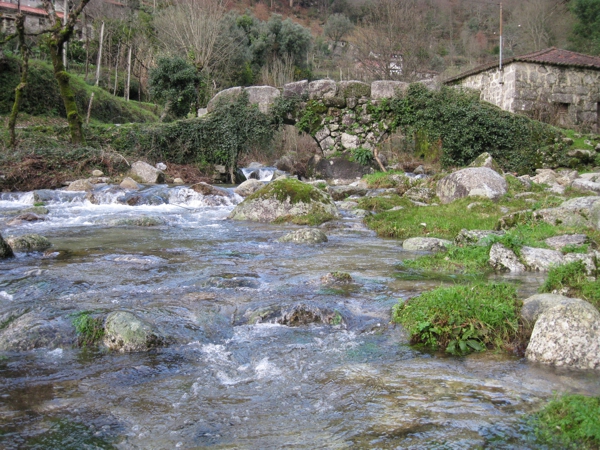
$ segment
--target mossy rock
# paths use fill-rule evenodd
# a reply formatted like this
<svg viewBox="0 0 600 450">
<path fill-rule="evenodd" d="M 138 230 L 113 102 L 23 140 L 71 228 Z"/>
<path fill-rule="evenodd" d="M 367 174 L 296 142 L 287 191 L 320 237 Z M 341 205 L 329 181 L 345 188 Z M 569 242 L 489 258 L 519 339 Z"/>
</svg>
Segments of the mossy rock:
<svg viewBox="0 0 600 450">
<path fill-rule="evenodd" d="M 46 237 L 36 234 L 28 234 L 21 236 L 13 237 L 15 236 L 10 236 L 6 239 L 6 243 L 11 247 L 13 251 L 28 252 L 42 251 L 52 246 L 50 242 Z"/>
<path fill-rule="evenodd" d="M 10 245 L 3 239 L 1 235 L 0 236 L 0 259 L 3 258 L 13 257 L 14 255 L 13 251 Z"/>
<path fill-rule="evenodd" d="M 104 343 L 109 349 L 124 352 L 134 352 L 147 351 L 153 348 L 165 346 L 167 341 L 165 337 L 160 335 L 150 324 L 142 320 L 135 315 L 125 311 L 117 311 L 109 314 L 106 319 L 104 327 Z"/>
<path fill-rule="evenodd" d="M 338 95 L 344 98 L 350 98 L 371 97 L 371 85 L 360 81 L 349 80 L 351 81 L 341 81 L 338 85 Z"/>
<path fill-rule="evenodd" d="M 305 223 L 310 224 L 317 224 L 341 217 L 331 197 L 325 192 L 311 185 L 295 179 L 279 179 L 272 182 L 248 197 L 233 210 L 229 218 L 236 220 L 248 220 L 260 222 L 291 222 L 299 224 Z"/>
</svg>

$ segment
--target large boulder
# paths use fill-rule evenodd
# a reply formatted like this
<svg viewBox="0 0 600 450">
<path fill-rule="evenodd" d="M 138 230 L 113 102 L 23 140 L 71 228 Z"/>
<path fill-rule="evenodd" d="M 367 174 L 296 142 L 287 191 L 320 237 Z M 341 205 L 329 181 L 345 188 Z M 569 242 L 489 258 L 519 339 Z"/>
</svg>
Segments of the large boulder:
<svg viewBox="0 0 600 450">
<path fill-rule="evenodd" d="M 341 217 L 331 197 L 323 191 L 309 184 L 290 178 L 288 179 L 277 179 L 248 197 L 234 208 L 229 217 L 235 220 L 248 220 L 262 222 L 284 221 L 302 218 L 306 219 L 313 218 L 313 222 L 322 222 Z"/>
<path fill-rule="evenodd" d="M 117 311 L 109 314 L 106 319 L 104 327 L 105 328 L 104 343 L 109 349 L 124 352 L 136 352 L 147 351 L 153 348 L 165 346 L 167 340 L 149 324 L 130 312 L 122 311 Z"/>
<path fill-rule="evenodd" d="M 446 204 L 451 202 L 460 198 L 477 196 L 484 197 L 495 200 L 506 194 L 508 187 L 507 183 L 503 177 L 493 170 L 486 167 L 465 168 L 447 176 L 438 182 L 436 190 L 436 194 L 440 199 L 441 203 Z"/>
<path fill-rule="evenodd" d="M 14 254 L 12 248 L 3 238 L 1 234 L 0 235 L 0 259 L 5 258 L 14 257 Z"/>
<path fill-rule="evenodd" d="M 447 240 L 435 238 L 419 237 L 415 237 L 404 240 L 402 245 L 404 250 L 413 251 L 445 251 L 448 246 L 452 244 L 452 242 Z"/>
<path fill-rule="evenodd" d="M 293 82 L 285 84 L 283 88 L 283 96 L 287 98 L 293 97 L 302 98 L 308 97 L 308 84 L 309 84 L 307 80 L 300 80 L 302 81 Z"/>
<path fill-rule="evenodd" d="M 564 305 L 583 301 L 583 300 L 550 293 L 543 293 L 541 294 L 536 294 L 525 299 L 521 310 L 521 317 L 525 320 L 532 324 L 534 324 L 542 314 L 555 307 L 560 305 Z"/>
<path fill-rule="evenodd" d="M 278 239 L 279 242 L 286 243 L 288 242 L 302 244 L 315 244 L 327 242 L 328 240 L 327 236 L 320 230 L 312 228 L 304 228 L 290 233 Z"/>
<path fill-rule="evenodd" d="M 374 100 L 378 100 L 382 99 L 393 98 L 394 96 L 404 94 L 408 88 L 409 83 L 399 81 L 385 80 L 381 80 L 377 81 L 373 81 L 371 84 L 371 98 Z"/>
<path fill-rule="evenodd" d="M 544 272 L 555 266 L 563 264 L 564 260 L 562 253 L 556 250 L 538 248 L 523 246 L 520 251 L 522 260 L 529 269 L 533 271 L 539 271 Z"/>
<path fill-rule="evenodd" d="M 545 239 L 545 243 L 549 246 L 557 250 L 561 250 L 563 248 L 567 246 L 579 246 L 583 245 L 588 242 L 587 236 L 583 234 L 575 234 L 571 235 L 560 235 Z"/>
<path fill-rule="evenodd" d="M 207 107 L 207 112 L 210 113 L 214 111 L 217 105 L 222 102 L 230 102 L 236 99 L 240 95 L 244 92 L 242 87 L 231 87 L 233 88 L 226 89 L 219 92 L 208 102 Z"/>
<path fill-rule="evenodd" d="M 595 182 L 581 178 L 582 179 L 575 179 L 571 185 L 574 189 L 577 189 L 584 192 L 591 192 L 596 194 L 600 193 L 600 182 Z"/>
<path fill-rule="evenodd" d="M 484 152 L 475 159 L 471 163 L 468 167 L 486 167 L 491 169 L 501 174 L 502 170 L 498 164 L 488 152 Z"/>
<path fill-rule="evenodd" d="M 583 301 L 558 305 L 540 314 L 535 324 L 525 355 L 527 359 L 541 363 L 580 369 L 600 369 L 600 314 L 590 303 Z"/>
<path fill-rule="evenodd" d="M 46 237 L 36 234 L 26 234 L 28 235 L 16 236 L 11 236 L 7 237 L 6 242 L 12 249 L 13 251 L 22 252 L 29 252 L 42 251 L 52 246 L 50 242 Z"/>
<path fill-rule="evenodd" d="M 336 97 L 337 91 L 337 85 L 335 81 L 326 79 L 309 82 L 308 88 L 308 92 L 310 100 L 320 100 L 325 99 L 332 98 Z"/>
<path fill-rule="evenodd" d="M 272 106 L 276 99 L 280 97 L 281 93 L 277 88 L 270 86 L 252 86 L 244 88 L 244 92 L 248 93 L 248 99 L 250 104 L 256 104 L 262 113 L 267 114 Z"/>
<path fill-rule="evenodd" d="M 133 163 L 130 171 L 133 177 L 137 177 L 142 183 L 154 184 L 159 183 L 163 183 L 165 179 L 164 173 L 160 170 L 143 161 L 138 161 Z"/>
</svg>

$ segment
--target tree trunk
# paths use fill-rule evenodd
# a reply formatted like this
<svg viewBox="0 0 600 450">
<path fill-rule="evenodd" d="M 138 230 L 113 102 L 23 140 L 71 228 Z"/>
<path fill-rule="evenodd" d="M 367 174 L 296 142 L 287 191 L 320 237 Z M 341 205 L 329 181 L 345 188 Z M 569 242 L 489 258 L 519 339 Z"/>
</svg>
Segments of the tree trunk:
<svg viewBox="0 0 600 450">
<path fill-rule="evenodd" d="M 127 73 L 127 77 L 125 93 L 125 100 L 129 102 L 130 96 L 130 89 L 131 69 L 131 68 L 132 46 L 130 46 L 129 49 L 128 54 Z"/>
<path fill-rule="evenodd" d="M 115 67 L 115 77 L 113 95 L 116 96 L 117 89 L 118 85 L 118 69 L 120 57 L 120 49 L 121 43 L 119 42 Z"/>
<path fill-rule="evenodd" d="M 19 85 L 15 88 L 15 98 L 10 116 L 8 125 L 10 133 L 10 146 L 14 149 L 16 146 L 16 133 L 15 131 L 17 119 L 22 101 L 23 91 L 27 85 L 28 69 L 28 64 L 29 50 L 25 41 L 25 16 L 23 13 L 19 12 L 16 19 L 16 26 L 23 63 L 21 71 L 21 77 Z"/>
<path fill-rule="evenodd" d="M 103 46 L 104 26 L 104 22 L 102 22 L 101 29 L 100 37 L 99 50 L 97 62 L 96 79 L 95 85 L 98 86 L 99 84 L 100 75 L 101 71 L 102 51 Z"/>
</svg>

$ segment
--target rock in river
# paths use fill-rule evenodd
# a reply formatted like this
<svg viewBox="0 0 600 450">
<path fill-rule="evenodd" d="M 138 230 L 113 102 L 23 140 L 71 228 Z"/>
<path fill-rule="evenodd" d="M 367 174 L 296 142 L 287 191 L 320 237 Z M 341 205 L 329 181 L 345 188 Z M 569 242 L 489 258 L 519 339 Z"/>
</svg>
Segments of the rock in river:
<svg viewBox="0 0 600 450">
<path fill-rule="evenodd" d="M 14 251 L 29 252 L 42 251 L 52 246 L 49 240 L 43 236 L 36 234 L 28 234 L 21 236 L 11 236 L 7 237 L 6 242 Z"/>
<path fill-rule="evenodd" d="M 277 220 L 290 221 L 296 221 L 309 220 L 320 223 L 341 217 L 331 197 L 323 191 L 313 186 L 294 179 L 290 178 L 275 180 L 248 197 L 233 210 L 229 217 L 235 220 L 248 220 L 260 222 L 272 222 Z"/>
<path fill-rule="evenodd" d="M 5 241 L 1 235 L 0 236 L 0 258 L 4 258 L 13 257 L 14 255 L 13 251 L 10 245 Z"/>
<path fill-rule="evenodd" d="M 104 343 L 109 349 L 124 352 L 136 352 L 147 351 L 153 348 L 166 346 L 166 338 L 159 333 L 148 323 L 142 320 L 132 313 L 124 311 L 117 311 L 109 314 L 106 319 L 105 324 L 105 332 Z"/>
<path fill-rule="evenodd" d="M 283 243 L 288 242 L 303 244 L 314 244 L 327 242 L 328 240 L 327 236 L 320 230 L 312 228 L 304 228 L 290 233 L 278 239 L 278 241 Z"/>
</svg>

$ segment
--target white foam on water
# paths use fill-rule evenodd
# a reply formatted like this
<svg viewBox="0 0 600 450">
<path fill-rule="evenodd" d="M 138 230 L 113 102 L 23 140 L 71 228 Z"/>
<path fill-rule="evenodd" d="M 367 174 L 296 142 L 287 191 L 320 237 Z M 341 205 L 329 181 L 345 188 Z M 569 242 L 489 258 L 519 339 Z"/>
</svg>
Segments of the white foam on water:
<svg viewBox="0 0 600 450">
<path fill-rule="evenodd" d="M 271 379 L 281 375 L 282 371 L 275 365 L 269 361 L 268 357 L 265 357 L 257 364 L 254 370 L 258 379 Z"/>
<path fill-rule="evenodd" d="M 0 299 L 4 299 L 9 301 L 13 301 L 14 297 L 14 296 L 10 294 L 5 291 L 0 291 Z"/>
</svg>

